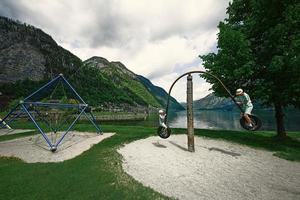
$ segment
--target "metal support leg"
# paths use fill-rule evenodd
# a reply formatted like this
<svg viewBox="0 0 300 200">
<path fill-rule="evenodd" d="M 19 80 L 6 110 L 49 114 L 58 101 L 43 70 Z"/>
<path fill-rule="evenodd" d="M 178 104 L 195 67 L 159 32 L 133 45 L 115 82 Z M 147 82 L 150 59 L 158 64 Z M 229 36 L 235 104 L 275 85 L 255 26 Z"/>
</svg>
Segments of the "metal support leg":
<svg viewBox="0 0 300 200">
<path fill-rule="evenodd" d="M 8 125 L 16 118 L 20 116 L 23 112 L 21 109 L 17 114 L 16 114 L 10 119 L 8 120 L 10 121 L 6 121 L 7 126 Z M 2 128 L 1 126 L 0 128 Z M 4 121 L 4 120 L 3 119 L 3 121 Z"/>
<path fill-rule="evenodd" d="M 47 136 L 42 129 L 37 123 L 34 119 L 33 117 L 28 110 L 22 103 L 21 106 L 24 111 L 25 112 L 26 112 L 34 124 L 38 129 L 39 131 L 42 135 L 45 140 L 51 149 L 53 146 L 53 145 Z"/>
<path fill-rule="evenodd" d="M 91 112 L 89 113 L 90 115 L 89 117 L 88 115 L 85 111 L 84 113 L 85 115 L 91 122 L 95 127 L 97 131 L 98 134 L 103 134 L 103 132 L 99 126 L 97 124 L 94 116 Z"/>
<path fill-rule="evenodd" d="M 9 120 L 9 122 L 5 123 L 5 120 L 18 108 L 19 104 L 16 106 L 6 115 L 5 116 L 3 119 L 0 119 L 0 128 L 2 128 L 7 125 L 12 121 L 12 119 L 17 118 L 15 117 L 16 115 L 12 117 L 13 118 Z M 17 116 L 19 116 L 18 114 Z"/>
<path fill-rule="evenodd" d="M 4 126 L 8 129 L 12 129 L 5 121 L 0 118 L 0 122 L 2 122 L 0 124 L 2 124 L 4 125 L 0 127 L 1 128 L 5 127 Z"/>
<path fill-rule="evenodd" d="M 37 114 L 40 118 L 48 127 L 52 132 L 56 133 L 56 129 L 55 131 L 48 122 L 48 121 L 45 120 L 40 112 L 34 109 L 34 112 L 37 113 Z"/>
<path fill-rule="evenodd" d="M 56 149 L 57 147 L 61 142 L 70 130 L 75 124 L 79 119 L 84 112 L 86 108 L 87 107 L 83 108 L 81 112 L 80 113 L 68 128 L 64 134 L 62 136 L 57 142 L 55 145 Z"/>
</svg>

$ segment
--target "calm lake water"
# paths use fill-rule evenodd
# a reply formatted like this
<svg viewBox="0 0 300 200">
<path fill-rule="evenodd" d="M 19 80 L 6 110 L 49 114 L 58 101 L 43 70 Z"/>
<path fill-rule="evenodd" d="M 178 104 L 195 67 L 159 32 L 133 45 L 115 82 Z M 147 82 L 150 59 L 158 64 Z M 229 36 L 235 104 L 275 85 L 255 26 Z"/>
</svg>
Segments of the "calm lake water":
<svg viewBox="0 0 300 200">
<path fill-rule="evenodd" d="M 237 130 L 245 130 L 240 127 L 239 121 L 240 115 L 238 111 L 232 111 L 210 110 L 198 110 L 194 112 L 194 127 L 197 128 L 214 129 Z M 274 111 L 259 110 L 255 110 L 253 113 L 260 117 L 263 123 L 261 130 L 276 130 L 276 126 L 275 122 Z M 285 123 L 286 130 L 293 131 L 300 131 L 300 111 L 286 111 L 285 114 L 286 114 Z M 170 111 L 168 122 L 170 127 L 177 128 L 187 128 L 186 115 L 186 111 L 174 112 Z M 158 115 L 152 115 L 145 121 L 133 121 L 113 122 L 113 124 L 134 125 L 138 125 L 154 127 L 158 127 Z M 111 121 L 106 123 L 111 124 Z"/>
<path fill-rule="evenodd" d="M 240 125 L 239 120 L 240 116 L 239 112 L 230 111 L 210 110 L 203 110 L 199 111 L 194 111 L 194 128 L 216 129 L 237 130 L 243 130 Z M 275 115 L 274 111 L 259 110 L 252 112 L 260 117 L 263 123 L 261 130 L 276 130 L 275 118 L 274 115 Z M 300 131 L 300 111 L 288 111 L 286 113 L 285 124 L 286 130 L 295 131 Z M 179 112 L 175 112 L 170 115 L 169 126 L 176 128 L 186 128 L 186 111 L 181 111 Z"/>
</svg>

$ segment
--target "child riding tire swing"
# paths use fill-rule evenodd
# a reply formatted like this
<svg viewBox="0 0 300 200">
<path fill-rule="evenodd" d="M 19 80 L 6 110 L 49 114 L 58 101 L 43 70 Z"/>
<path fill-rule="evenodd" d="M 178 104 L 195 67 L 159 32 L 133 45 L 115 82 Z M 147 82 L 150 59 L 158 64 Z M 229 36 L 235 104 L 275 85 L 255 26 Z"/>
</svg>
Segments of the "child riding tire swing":
<svg viewBox="0 0 300 200">
<path fill-rule="evenodd" d="M 252 112 L 253 106 L 252 102 L 248 94 L 245 92 L 240 88 L 236 90 L 236 103 L 241 111 L 240 125 L 245 129 L 251 131 L 255 131 L 261 128 L 262 124 L 261 120 L 256 116 L 250 113 Z"/>
<path fill-rule="evenodd" d="M 171 129 L 165 124 L 165 120 L 166 114 L 164 110 L 159 110 L 159 126 L 157 130 L 157 133 L 161 138 L 166 139 L 171 135 Z"/>
</svg>

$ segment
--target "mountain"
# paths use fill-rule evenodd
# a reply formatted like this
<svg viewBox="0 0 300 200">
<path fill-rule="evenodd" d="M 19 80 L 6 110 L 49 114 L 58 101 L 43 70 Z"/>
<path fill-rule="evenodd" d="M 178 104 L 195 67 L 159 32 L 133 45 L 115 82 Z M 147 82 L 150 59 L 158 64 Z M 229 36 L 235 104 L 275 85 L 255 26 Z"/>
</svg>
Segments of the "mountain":
<svg viewBox="0 0 300 200">
<path fill-rule="evenodd" d="M 158 98 L 156 93 L 152 93 L 139 78 L 139 76 L 129 70 L 120 62 L 110 62 L 104 58 L 98 57 L 93 57 L 83 62 L 75 55 L 57 44 L 52 37 L 41 30 L 30 25 L 26 24 L 3 17 L 0 17 L 0 91 L 3 95 L 0 95 L 0 110 L 13 100 L 17 100 L 25 97 L 56 76 L 61 73 L 68 79 L 82 97 L 84 99 L 93 106 L 103 108 L 119 107 L 144 108 L 152 107 L 157 108 L 164 106 L 161 102 L 161 98 Z"/>
<path fill-rule="evenodd" d="M 129 70 L 120 62 L 110 62 L 104 58 L 95 56 L 83 62 L 85 63 L 83 64 L 88 67 L 92 67 L 97 69 L 107 76 L 114 85 L 122 90 L 130 92 L 136 94 L 140 100 L 141 99 L 146 105 L 149 105 L 153 107 L 159 107 L 161 106 L 159 102 L 157 100 L 144 86 L 137 78 L 137 75 L 133 73 L 133 72 Z"/>
<path fill-rule="evenodd" d="M 126 66 L 120 62 L 109 62 L 106 58 L 98 57 L 94 56 L 84 62 L 85 66 L 92 67 L 99 69 L 103 74 L 107 75 L 114 84 L 118 87 L 124 90 L 131 91 L 139 96 L 144 101 L 149 105 L 155 107 L 165 107 L 166 105 L 168 95 L 165 90 L 159 87 L 152 84 L 150 80 L 140 75 L 138 75 L 126 68 Z M 171 101 L 171 109 L 182 110 L 184 109 L 172 96 Z"/>
<path fill-rule="evenodd" d="M 39 81 L 50 78 L 56 74 L 62 73 L 66 74 L 71 73 L 81 66 L 82 62 L 79 58 L 60 46 L 53 40 L 51 36 L 36 28 L 30 25 L 25 24 L 0 16 L 0 65 L 1 63 L 0 72 L 0 84 L 11 83 L 28 79 L 34 81 Z"/>
<path fill-rule="evenodd" d="M 229 110 L 238 109 L 237 107 L 230 98 L 218 97 L 213 94 L 210 94 L 200 99 L 193 102 L 194 108 L 194 109 L 205 110 Z M 271 110 L 274 108 L 262 105 L 258 100 L 253 100 L 252 98 L 252 102 L 253 104 L 255 109 Z M 292 110 L 295 108 L 289 108 L 288 109 Z M 185 106 L 186 106 L 186 102 L 185 104 L 181 104 Z"/>
<path fill-rule="evenodd" d="M 206 96 L 205 97 L 198 100 L 194 101 L 194 105 L 193 103 L 195 109 L 210 110 L 215 109 L 228 110 L 232 110 L 235 106 L 230 98 L 218 97 L 213 94 L 210 94 Z"/>
<path fill-rule="evenodd" d="M 137 77 L 148 90 L 148 91 L 152 93 L 163 107 L 166 107 L 167 102 L 168 94 L 163 88 L 153 85 L 151 81 L 144 77 L 139 75 Z M 175 110 L 183 110 L 185 109 L 180 103 L 179 104 L 175 98 L 171 97 L 170 99 L 170 103 L 169 108 Z"/>
</svg>

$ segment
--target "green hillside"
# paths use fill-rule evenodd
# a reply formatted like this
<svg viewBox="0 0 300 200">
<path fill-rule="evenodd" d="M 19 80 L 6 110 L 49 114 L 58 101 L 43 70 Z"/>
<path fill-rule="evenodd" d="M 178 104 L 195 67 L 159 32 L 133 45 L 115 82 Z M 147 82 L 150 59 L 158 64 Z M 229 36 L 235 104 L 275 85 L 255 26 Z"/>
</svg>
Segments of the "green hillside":
<svg viewBox="0 0 300 200">
<path fill-rule="evenodd" d="M 100 57 L 93 57 L 83 62 L 88 67 L 94 67 L 92 68 L 98 69 L 105 75 L 107 75 L 114 85 L 120 89 L 127 91 L 130 91 L 135 94 L 141 99 L 142 99 L 145 104 L 145 105 L 149 105 L 155 107 L 161 107 L 160 103 L 156 100 L 156 99 L 145 87 L 139 80 L 136 75 L 125 67 L 122 63 L 118 62 L 109 62 L 105 59 Z"/>
<path fill-rule="evenodd" d="M 138 78 L 141 83 L 147 88 L 147 90 L 153 94 L 160 104 L 164 106 L 162 107 L 166 107 L 167 105 L 168 94 L 163 88 L 153 85 L 150 80 L 142 76 L 138 75 Z M 173 110 L 184 110 L 185 108 L 179 103 L 178 103 L 176 99 L 172 97 L 170 97 L 169 108 Z"/>
</svg>

